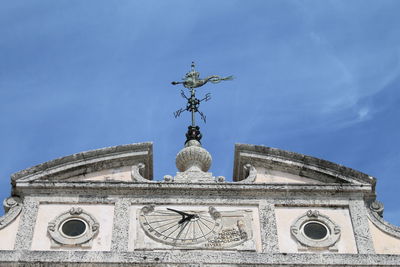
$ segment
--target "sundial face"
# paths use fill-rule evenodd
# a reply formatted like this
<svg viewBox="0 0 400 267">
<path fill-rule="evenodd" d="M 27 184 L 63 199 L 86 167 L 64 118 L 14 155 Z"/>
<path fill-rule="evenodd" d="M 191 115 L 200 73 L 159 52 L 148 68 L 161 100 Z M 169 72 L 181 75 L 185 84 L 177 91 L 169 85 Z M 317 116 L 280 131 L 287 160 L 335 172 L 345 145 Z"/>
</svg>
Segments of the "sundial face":
<svg viewBox="0 0 400 267">
<path fill-rule="evenodd" d="M 136 249 L 171 249 L 171 246 L 180 249 L 200 249 L 217 250 L 234 248 L 238 250 L 254 251 L 260 242 L 258 233 L 255 238 L 253 232 L 259 227 L 253 224 L 259 220 L 258 219 L 253 220 L 254 215 L 257 218 L 257 208 L 248 206 L 234 206 L 222 205 L 217 206 L 201 205 L 175 204 L 174 205 L 162 204 L 156 205 L 152 204 L 139 207 L 132 207 L 136 212 L 136 217 L 135 221 L 139 224 L 136 239 L 132 244 Z"/>
<path fill-rule="evenodd" d="M 163 207 L 145 206 L 140 210 L 139 217 L 140 224 L 147 235 L 154 240 L 170 245 L 177 246 L 185 246 L 196 245 L 204 243 L 211 239 L 215 238 L 220 232 L 222 227 L 220 214 L 214 207 L 191 209 L 175 209 L 164 206 Z"/>
</svg>

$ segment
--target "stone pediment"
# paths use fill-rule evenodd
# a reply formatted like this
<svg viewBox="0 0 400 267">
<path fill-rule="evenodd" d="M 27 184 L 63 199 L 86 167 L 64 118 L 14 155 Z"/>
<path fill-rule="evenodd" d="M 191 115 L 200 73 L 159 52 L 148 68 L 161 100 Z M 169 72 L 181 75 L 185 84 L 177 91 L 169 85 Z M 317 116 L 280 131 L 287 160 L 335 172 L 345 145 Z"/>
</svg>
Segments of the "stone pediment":
<svg viewBox="0 0 400 267">
<path fill-rule="evenodd" d="M 132 177 L 132 173 L 140 170 L 140 175 L 143 179 L 152 180 L 153 174 L 152 143 L 148 142 L 144 143 L 131 144 L 105 148 L 83 152 L 52 160 L 16 173 L 11 176 L 13 185 L 26 182 L 33 183 L 36 181 L 61 181 L 65 182 L 88 181 L 98 181 L 105 182 L 109 181 L 130 182 L 136 180 Z"/>
<path fill-rule="evenodd" d="M 235 153 L 233 177 L 233 181 L 239 182 L 246 181 L 249 174 L 249 169 L 253 169 L 255 174 L 254 183 L 272 183 L 277 184 L 281 183 L 306 184 L 316 184 L 337 183 L 341 184 L 345 183 L 350 184 L 365 184 L 375 186 L 376 179 L 371 176 L 335 163 L 301 154 L 273 148 L 262 146 L 243 144 L 235 144 Z"/>
</svg>

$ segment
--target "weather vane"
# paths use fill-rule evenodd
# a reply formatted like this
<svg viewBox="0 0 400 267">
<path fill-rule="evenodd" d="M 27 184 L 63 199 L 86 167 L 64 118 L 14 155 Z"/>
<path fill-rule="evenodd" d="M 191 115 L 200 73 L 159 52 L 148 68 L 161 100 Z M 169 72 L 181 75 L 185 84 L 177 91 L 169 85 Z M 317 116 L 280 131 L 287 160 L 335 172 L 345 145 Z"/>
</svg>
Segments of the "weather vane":
<svg viewBox="0 0 400 267">
<path fill-rule="evenodd" d="M 172 85 L 183 84 L 184 87 L 189 89 L 190 97 L 186 96 L 184 91 L 181 89 L 181 96 L 187 100 L 187 106 L 176 111 L 174 113 L 175 118 L 179 117 L 182 112 L 187 111 L 191 112 L 191 126 L 188 127 L 188 131 L 186 134 L 187 139 L 185 143 L 191 140 L 196 140 L 200 142 L 202 136 L 200 132 L 200 127 L 196 126 L 195 117 L 196 112 L 200 114 L 201 119 L 206 123 L 206 116 L 199 110 L 199 106 L 201 102 L 211 100 L 211 94 L 207 93 L 204 98 L 200 99 L 196 98 L 196 92 L 195 88 L 201 87 L 202 86 L 209 82 L 214 83 L 218 83 L 225 80 L 232 80 L 234 76 L 230 76 L 223 78 L 219 76 L 215 75 L 210 76 L 203 79 L 200 78 L 200 73 L 195 70 L 195 64 L 196 63 L 192 62 L 191 67 L 191 71 L 187 73 L 181 82 L 172 82 Z"/>
</svg>

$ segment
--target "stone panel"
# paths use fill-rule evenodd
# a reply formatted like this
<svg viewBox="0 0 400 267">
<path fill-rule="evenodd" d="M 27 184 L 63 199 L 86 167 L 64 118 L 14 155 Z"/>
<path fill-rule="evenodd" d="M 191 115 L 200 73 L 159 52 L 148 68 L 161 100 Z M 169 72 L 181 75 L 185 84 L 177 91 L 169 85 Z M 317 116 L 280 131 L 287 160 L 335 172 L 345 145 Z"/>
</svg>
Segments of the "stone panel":
<svg viewBox="0 0 400 267">
<path fill-rule="evenodd" d="M 36 221 L 32 243 L 32 250 L 80 250 L 107 251 L 111 249 L 111 242 L 113 219 L 114 209 L 114 205 L 102 205 L 68 204 L 40 204 Z M 91 214 L 98 222 L 99 226 L 99 233 L 95 237 L 90 247 L 84 248 L 77 246 L 63 246 L 56 248 L 52 247 L 51 241 L 47 233 L 48 224 L 58 216 L 66 211 L 70 210 L 72 208 L 80 208 L 86 212 Z"/>
<path fill-rule="evenodd" d="M 298 243 L 291 233 L 291 227 L 297 219 L 304 215 L 310 210 L 316 210 L 321 214 L 326 215 L 342 229 L 341 236 L 337 244 L 338 253 L 357 253 L 357 247 L 356 245 L 349 212 L 346 207 L 330 207 L 332 208 L 324 207 L 290 207 L 283 206 L 279 207 L 275 207 L 276 214 L 279 248 L 280 252 L 289 253 L 298 253 Z M 322 250 L 317 250 L 301 251 L 301 253 L 311 253 L 330 252 L 327 250 Z"/>
</svg>

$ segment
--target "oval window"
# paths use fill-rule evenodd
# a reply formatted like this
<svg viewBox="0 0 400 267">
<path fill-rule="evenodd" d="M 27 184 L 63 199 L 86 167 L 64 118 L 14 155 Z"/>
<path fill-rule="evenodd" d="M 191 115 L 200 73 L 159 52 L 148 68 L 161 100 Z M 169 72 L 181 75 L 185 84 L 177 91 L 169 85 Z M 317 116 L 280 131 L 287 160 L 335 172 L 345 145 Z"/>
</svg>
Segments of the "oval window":
<svg viewBox="0 0 400 267">
<path fill-rule="evenodd" d="M 87 226 L 85 222 L 79 219 L 72 219 L 63 223 L 61 227 L 61 230 L 64 235 L 68 237 L 75 237 L 73 238 L 80 236 L 86 232 L 86 230 Z"/>
<path fill-rule="evenodd" d="M 306 223 L 303 228 L 303 232 L 305 235 L 307 237 L 314 240 L 321 240 L 325 238 L 328 234 L 328 230 L 326 226 L 324 224 L 317 222 L 313 221 L 313 222 Z"/>
</svg>

